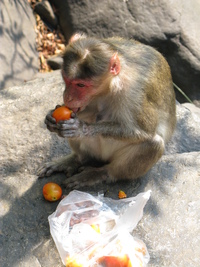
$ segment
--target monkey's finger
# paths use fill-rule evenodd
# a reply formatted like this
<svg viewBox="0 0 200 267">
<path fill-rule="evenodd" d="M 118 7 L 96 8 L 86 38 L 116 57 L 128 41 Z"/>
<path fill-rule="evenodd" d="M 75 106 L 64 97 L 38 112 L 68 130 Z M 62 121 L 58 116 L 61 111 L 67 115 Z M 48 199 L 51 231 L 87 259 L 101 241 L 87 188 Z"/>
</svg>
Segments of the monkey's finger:
<svg viewBox="0 0 200 267">
<path fill-rule="evenodd" d="M 110 179 L 106 169 L 104 168 L 86 167 L 81 173 L 78 173 L 69 178 L 65 181 L 63 183 L 64 186 L 68 188 L 70 188 L 77 189 L 84 186 L 93 186 L 100 183 L 100 182 L 104 182 Z"/>
<path fill-rule="evenodd" d="M 58 123 L 58 125 L 71 124 L 75 124 L 77 121 L 77 119 L 71 118 L 67 120 L 60 120 Z"/>
<path fill-rule="evenodd" d="M 64 130 L 60 130 L 59 129 L 58 134 L 60 137 L 68 138 L 77 137 L 77 131 L 75 130 L 66 130 L 68 131 Z"/>
<path fill-rule="evenodd" d="M 53 124 L 56 124 L 56 122 L 55 118 L 52 117 L 51 114 L 47 114 L 46 118 L 45 119 L 45 124 L 49 124 L 47 123 L 49 122 Z"/>
<path fill-rule="evenodd" d="M 50 176 L 55 170 L 55 168 L 53 162 L 50 162 L 43 165 L 43 166 L 39 168 L 37 172 L 38 178 L 43 178 L 45 176 Z"/>
<path fill-rule="evenodd" d="M 62 106 L 60 105 L 56 105 L 55 109 L 53 111 L 58 108 Z"/>
<path fill-rule="evenodd" d="M 57 125 L 57 127 L 58 129 L 63 131 L 64 130 L 77 130 L 78 129 L 78 125 L 72 122 L 67 123 L 69 122 L 59 122 Z"/>
<path fill-rule="evenodd" d="M 79 128 L 75 125 L 64 125 L 60 127 L 58 127 L 56 128 L 60 131 L 71 131 L 69 130 L 73 131 L 77 131 L 78 129 Z"/>
<path fill-rule="evenodd" d="M 56 129 L 53 125 L 53 127 L 47 125 L 47 129 L 51 132 L 55 132 L 58 133 L 57 127 Z"/>
<path fill-rule="evenodd" d="M 101 179 L 102 180 L 97 179 L 91 179 L 87 177 L 82 177 L 81 175 L 77 174 L 69 178 L 61 184 L 67 188 L 72 189 L 79 189 L 80 187 L 89 186 L 93 186 L 97 184 L 101 183 L 105 180 Z"/>
<path fill-rule="evenodd" d="M 60 184 L 67 188 L 75 188 L 75 186 L 77 190 L 80 186 L 79 183 L 81 181 L 74 179 L 76 178 L 72 176 L 72 177 L 69 178 L 65 181 Z"/>
<path fill-rule="evenodd" d="M 53 129 L 57 129 L 57 125 L 48 121 L 44 123 L 47 125 L 47 129 L 48 127 Z"/>
<path fill-rule="evenodd" d="M 71 118 L 75 118 L 76 116 L 76 115 L 73 111 L 71 114 Z"/>
</svg>

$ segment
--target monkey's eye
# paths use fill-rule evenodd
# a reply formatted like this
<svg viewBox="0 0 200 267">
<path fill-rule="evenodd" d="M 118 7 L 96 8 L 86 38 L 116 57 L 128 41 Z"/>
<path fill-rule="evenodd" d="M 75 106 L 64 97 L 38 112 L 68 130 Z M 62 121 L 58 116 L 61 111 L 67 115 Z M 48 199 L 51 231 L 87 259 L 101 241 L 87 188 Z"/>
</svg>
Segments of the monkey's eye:
<svg viewBox="0 0 200 267">
<path fill-rule="evenodd" d="M 79 87 L 85 87 L 85 84 L 79 83 L 75 84 Z"/>
</svg>

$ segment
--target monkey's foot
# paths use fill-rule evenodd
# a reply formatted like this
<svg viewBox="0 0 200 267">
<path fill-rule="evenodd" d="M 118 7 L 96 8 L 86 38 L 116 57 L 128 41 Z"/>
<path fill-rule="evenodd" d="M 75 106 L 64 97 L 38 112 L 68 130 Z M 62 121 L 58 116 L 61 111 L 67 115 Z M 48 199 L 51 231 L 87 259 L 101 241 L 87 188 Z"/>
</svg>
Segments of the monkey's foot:
<svg viewBox="0 0 200 267">
<path fill-rule="evenodd" d="M 45 164 L 39 169 L 37 173 L 39 178 L 46 177 L 44 176 L 49 176 L 54 172 L 65 172 L 68 177 L 70 177 L 74 174 L 78 172 L 79 168 L 81 167 L 80 163 L 73 161 L 75 160 L 71 157 L 64 157 L 60 159 L 59 160 L 50 162 Z"/>
<path fill-rule="evenodd" d="M 100 168 L 90 167 L 86 167 L 82 172 L 74 175 L 62 183 L 65 187 L 70 188 L 77 189 L 84 186 L 91 186 L 107 181 L 105 182 L 110 182 L 112 181 L 109 176 L 105 167 Z"/>
<path fill-rule="evenodd" d="M 47 163 L 46 163 L 41 167 L 38 169 L 37 174 L 39 178 L 42 178 L 46 176 L 50 176 L 53 172 L 59 171 L 58 165 L 54 162 L 49 162 Z"/>
</svg>

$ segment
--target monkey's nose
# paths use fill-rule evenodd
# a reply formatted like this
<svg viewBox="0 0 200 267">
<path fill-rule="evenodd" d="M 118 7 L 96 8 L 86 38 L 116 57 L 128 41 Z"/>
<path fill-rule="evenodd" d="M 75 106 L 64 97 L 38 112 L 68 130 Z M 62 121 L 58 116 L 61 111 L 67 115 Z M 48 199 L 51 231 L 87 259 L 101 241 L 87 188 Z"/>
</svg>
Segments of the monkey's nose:
<svg viewBox="0 0 200 267">
<path fill-rule="evenodd" d="M 66 98 L 66 101 L 69 102 L 73 101 L 73 97 L 70 95 L 69 94 Z"/>
</svg>

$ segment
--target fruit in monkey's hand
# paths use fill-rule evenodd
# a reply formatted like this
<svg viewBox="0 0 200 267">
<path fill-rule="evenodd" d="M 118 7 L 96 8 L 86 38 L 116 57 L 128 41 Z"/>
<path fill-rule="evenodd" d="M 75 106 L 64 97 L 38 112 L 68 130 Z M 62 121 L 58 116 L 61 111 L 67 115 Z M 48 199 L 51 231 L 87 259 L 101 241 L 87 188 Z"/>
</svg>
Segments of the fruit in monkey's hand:
<svg viewBox="0 0 200 267">
<path fill-rule="evenodd" d="M 48 182 L 50 183 L 45 184 L 43 188 L 43 195 L 45 199 L 51 202 L 52 202 L 56 201 L 60 199 L 62 195 L 62 191 L 61 187 L 57 184 L 52 182 Z"/>
<path fill-rule="evenodd" d="M 58 107 L 57 110 L 56 108 L 52 115 L 56 120 L 56 123 L 62 120 L 69 120 L 71 117 L 72 110 L 71 110 L 65 106 L 60 106 L 62 107 Z"/>
</svg>

